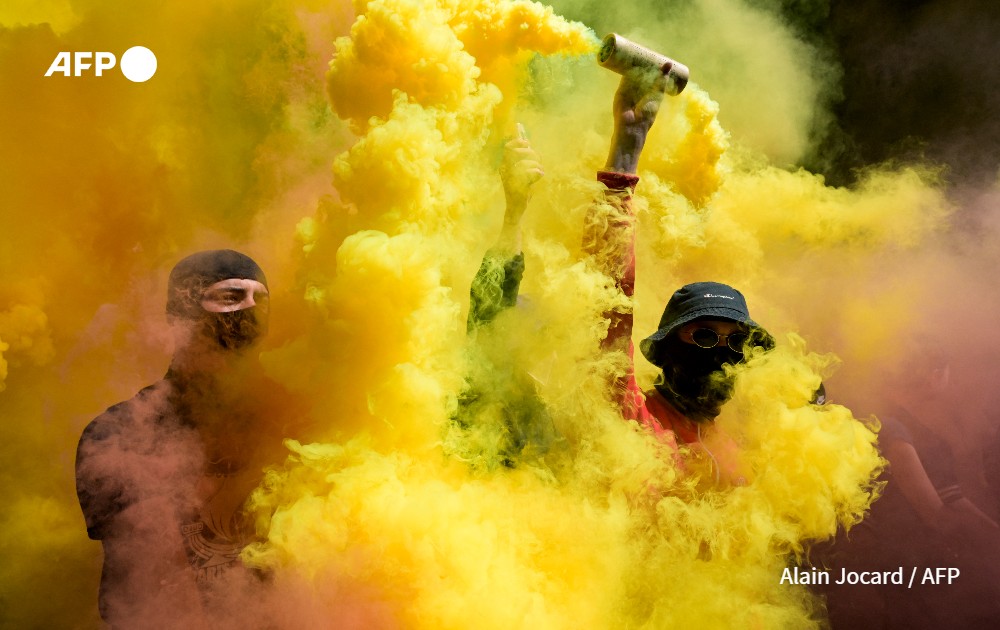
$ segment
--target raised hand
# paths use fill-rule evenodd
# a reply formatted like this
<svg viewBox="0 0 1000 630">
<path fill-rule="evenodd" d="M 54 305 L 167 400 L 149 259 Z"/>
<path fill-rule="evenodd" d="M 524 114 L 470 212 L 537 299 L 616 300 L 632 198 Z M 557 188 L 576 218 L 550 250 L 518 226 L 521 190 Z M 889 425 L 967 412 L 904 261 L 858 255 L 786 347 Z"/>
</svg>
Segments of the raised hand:
<svg viewBox="0 0 1000 630">
<path fill-rule="evenodd" d="M 506 207 L 503 226 L 496 248 L 502 252 L 518 251 L 520 247 L 520 221 L 526 209 L 532 186 L 545 175 L 537 155 L 526 138 L 523 127 L 518 123 L 518 137 L 507 142 L 504 148 L 504 157 L 500 172 L 506 199 Z"/>
<path fill-rule="evenodd" d="M 634 174 L 648 133 L 655 119 L 664 95 L 666 78 L 661 72 L 637 72 L 623 75 L 614 99 L 613 109 L 615 128 L 607 163 L 605 169 L 612 171 Z"/>
<path fill-rule="evenodd" d="M 500 174 L 504 189 L 507 205 L 507 211 L 505 215 L 505 222 L 519 222 L 530 198 L 530 189 L 536 182 L 544 176 L 544 170 L 537 154 L 532 148 L 524 133 L 523 127 L 518 123 L 518 137 L 511 140 L 505 144 L 503 162 L 500 170 Z"/>
</svg>

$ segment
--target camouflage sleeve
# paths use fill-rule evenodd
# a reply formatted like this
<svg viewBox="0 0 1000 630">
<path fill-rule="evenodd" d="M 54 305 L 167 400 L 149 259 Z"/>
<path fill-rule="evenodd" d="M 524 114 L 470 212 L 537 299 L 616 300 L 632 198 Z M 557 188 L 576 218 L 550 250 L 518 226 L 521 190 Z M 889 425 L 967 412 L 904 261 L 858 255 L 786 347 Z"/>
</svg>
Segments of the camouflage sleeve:
<svg viewBox="0 0 1000 630">
<path fill-rule="evenodd" d="M 510 257 L 500 256 L 493 252 L 488 252 L 484 258 L 471 286 L 470 297 L 470 305 L 466 329 L 470 332 L 489 323 L 502 311 L 514 305 L 517 300 L 520 284 L 524 270 L 524 257 L 522 252 Z"/>
</svg>

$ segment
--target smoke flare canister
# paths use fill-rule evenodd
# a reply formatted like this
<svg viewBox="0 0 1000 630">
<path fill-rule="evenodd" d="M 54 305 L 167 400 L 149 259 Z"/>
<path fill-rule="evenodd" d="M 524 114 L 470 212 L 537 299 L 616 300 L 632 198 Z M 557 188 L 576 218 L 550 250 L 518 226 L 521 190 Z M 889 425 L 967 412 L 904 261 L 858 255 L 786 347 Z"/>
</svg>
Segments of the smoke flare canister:
<svg viewBox="0 0 1000 630">
<path fill-rule="evenodd" d="M 673 96 L 679 94 L 687 84 L 689 77 L 689 70 L 687 66 L 645 47 L 617 34 L 611 33 L 604 38 L 598 56 L 598 61 L 601 66 L 623 75 L 632 70 L 659 70 L 667 79 L 664 92 Z"/>
</svg>

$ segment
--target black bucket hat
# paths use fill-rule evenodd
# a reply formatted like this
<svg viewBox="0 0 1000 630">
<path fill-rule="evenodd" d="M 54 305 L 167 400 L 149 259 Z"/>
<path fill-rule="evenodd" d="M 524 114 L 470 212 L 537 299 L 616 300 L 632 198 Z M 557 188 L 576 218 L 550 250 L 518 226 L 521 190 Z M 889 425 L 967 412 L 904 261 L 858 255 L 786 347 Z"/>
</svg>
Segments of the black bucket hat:
<svg viewBox="0 0 1000 630">
<path fill-rule="evenodd" d="M 655 358 L 657 345 L 680 327 L 694 320 L 707 317 L 733 321 L 754 328 L 758 325 L 751 319 L 744 296 L 737 290 L 727 285 L 714 282 L 697 282 L 685 286 L 675 292 L 667 304 L 658 326 L 658 330 L 640 342 L 640 351 L 652 363 L 657 364 Z"/>
</svg>

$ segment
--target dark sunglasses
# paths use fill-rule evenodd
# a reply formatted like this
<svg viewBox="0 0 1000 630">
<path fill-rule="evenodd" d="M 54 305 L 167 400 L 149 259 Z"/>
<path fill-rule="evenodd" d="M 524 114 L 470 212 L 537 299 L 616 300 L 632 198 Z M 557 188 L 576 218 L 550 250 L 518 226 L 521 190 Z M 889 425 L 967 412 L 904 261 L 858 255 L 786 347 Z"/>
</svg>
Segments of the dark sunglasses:
<svg viewBox="0 0 1000 630">
<path fill-rule="evenodd" d="M 737 332 L 727 335 L 721 335 L 714 330 L 709 328 L 700 328 L 692 331 L 688 331 L 686 335 L 693 344 L 701 348 L 707 349 L 717 347 L 722 340 L 732 351 L 742 354 L 744 346 L 748 338 L 747 332 Z"/>
</svg>

